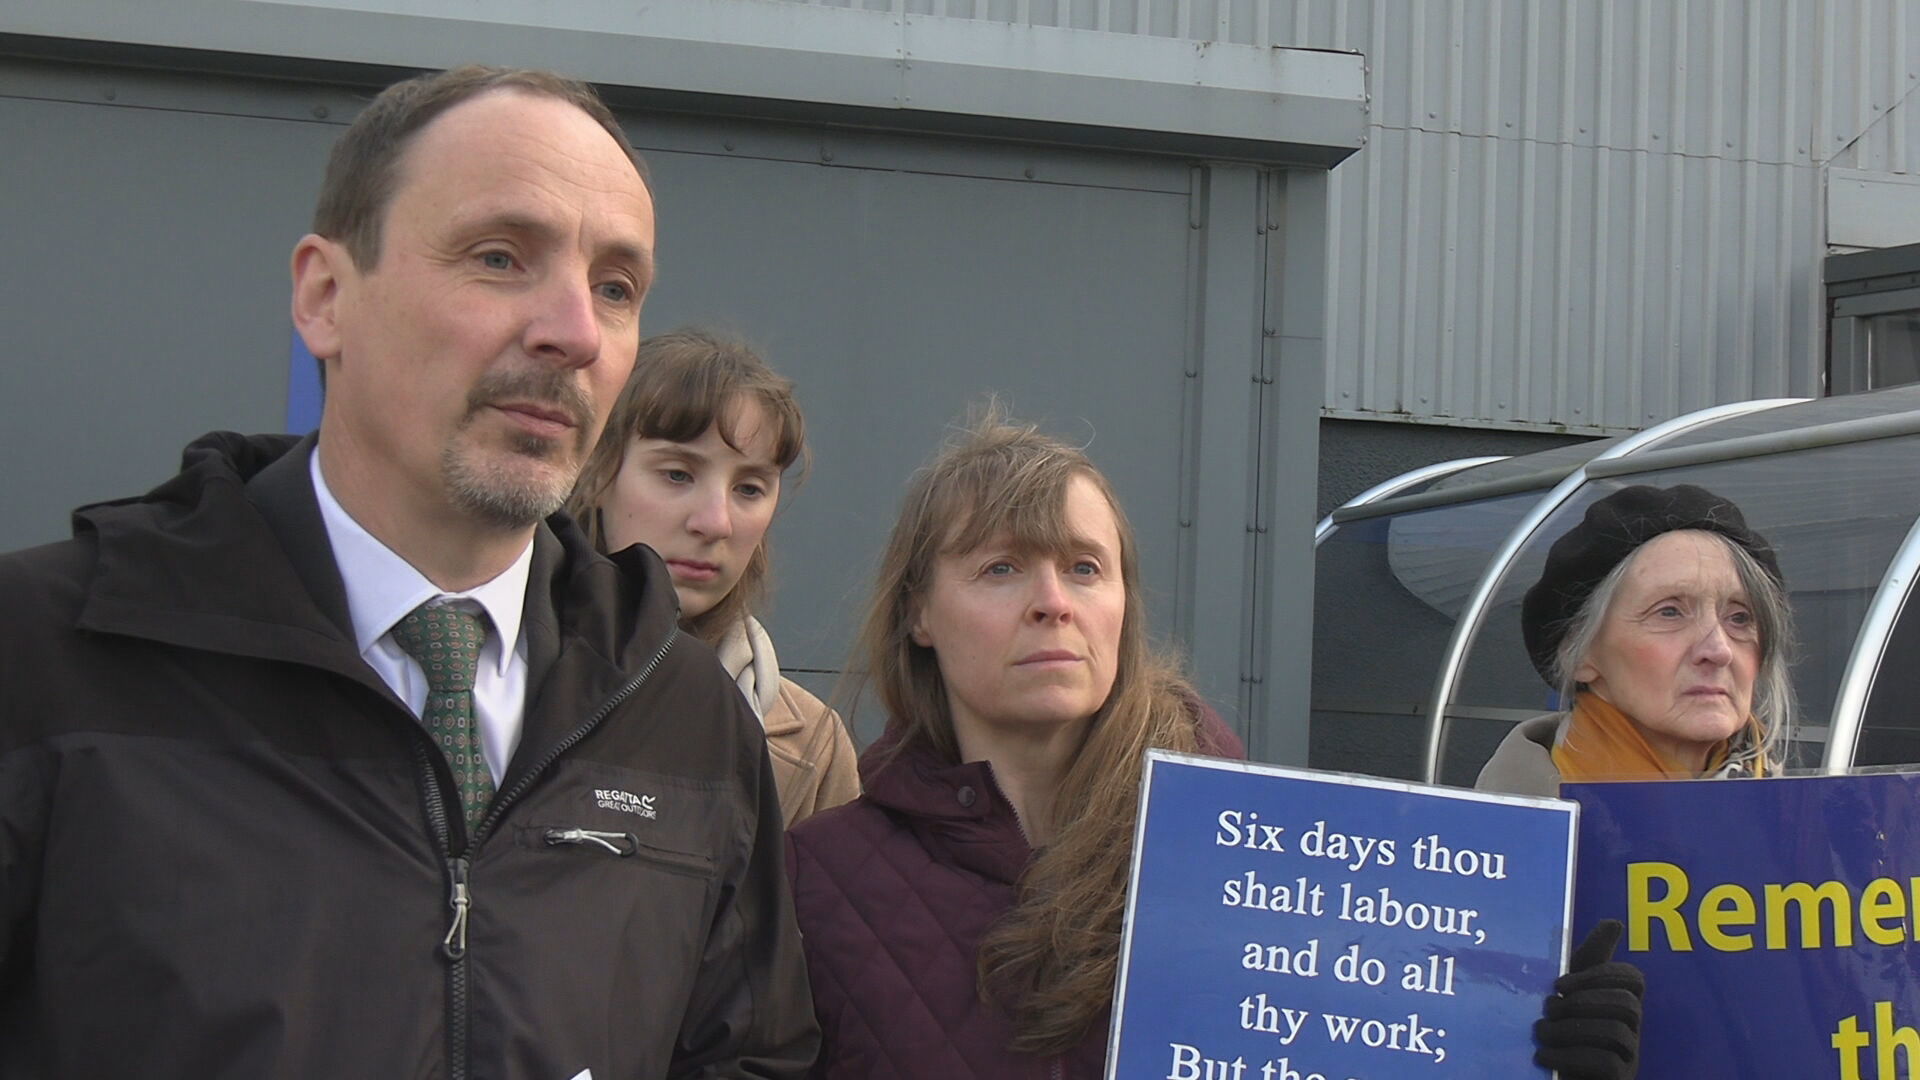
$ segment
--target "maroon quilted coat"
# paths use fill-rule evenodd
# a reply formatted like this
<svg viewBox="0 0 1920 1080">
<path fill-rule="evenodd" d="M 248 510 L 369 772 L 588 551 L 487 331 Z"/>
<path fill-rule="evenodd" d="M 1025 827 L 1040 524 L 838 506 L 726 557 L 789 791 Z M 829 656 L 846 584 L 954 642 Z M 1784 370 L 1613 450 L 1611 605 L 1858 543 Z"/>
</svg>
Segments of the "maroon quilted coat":
<svg viewBox="0 0 1920 1080">
<path fill-rule="evenodd" d="M 824 1041 L 813 1076 L 830 1080 L 1096 1080 L 1103 1075 L 1108 1025 L 1096 1022 L 1077 1046 L 1063 1056 L 1044 1058 L 1008 1051 L 1013 1030 L 1005 1012 L 980 1000 L 975 956 L 984 933 L 1014 903 L 1016 883 L 1033 856 L 1015 815 L 986 762 L 954 764 L 922 745 L 887 756 L 883 740 L 862 756 L 863 797 L 809 818 L 788 834 L 788 869 Z M 1244 757 L 1242 744 L 1204 705 L 1201 738 L 1205 752 Z"/>
</svg>

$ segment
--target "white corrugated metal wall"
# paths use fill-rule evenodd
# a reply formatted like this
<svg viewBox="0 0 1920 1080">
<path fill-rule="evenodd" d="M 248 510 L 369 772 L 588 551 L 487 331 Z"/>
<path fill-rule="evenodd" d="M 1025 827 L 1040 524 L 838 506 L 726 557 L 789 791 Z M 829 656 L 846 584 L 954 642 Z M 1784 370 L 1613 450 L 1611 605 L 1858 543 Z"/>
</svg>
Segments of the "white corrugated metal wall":
<svg viewBox="0 0 1920 1080">
<path fill-rule="evenodd" d="M 1247 44 L 1357 50 L 1369 57 L 1370 145 L 1334 172 L 1325 412 L 1333 416 L 1588 432 L 1624 431 L 1710 404 L 1749 397 L 1818 393 L 1825 336 L 1819 263 L 1826 250 L 1826 166 L 1905 174 L 1914 159 L 1916 110 L 1903 106 L 1920 82 L 1920 14 L 1898 0 L 877 0 L 848 0 L 845 6 Z"/>
</svg>

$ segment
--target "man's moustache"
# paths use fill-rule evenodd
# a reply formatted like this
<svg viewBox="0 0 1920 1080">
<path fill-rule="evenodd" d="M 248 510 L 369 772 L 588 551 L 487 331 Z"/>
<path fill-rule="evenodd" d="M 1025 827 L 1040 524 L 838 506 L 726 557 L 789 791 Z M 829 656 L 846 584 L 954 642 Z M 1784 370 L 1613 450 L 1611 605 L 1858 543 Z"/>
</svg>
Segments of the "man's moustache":
<svg viewBox="0 0 1920 1080">
<path fill-rule="evenodd" d="M 469 393 L 468 414 L 477 413 L 480 409 L 509 402 L 529 404 L 563 413 L 577 429 L 584 431 L 590 426 L 593 414 L 592 405 L 583 389 L 560 375 L 512 374 L 486 377 Z"/>
</svg>

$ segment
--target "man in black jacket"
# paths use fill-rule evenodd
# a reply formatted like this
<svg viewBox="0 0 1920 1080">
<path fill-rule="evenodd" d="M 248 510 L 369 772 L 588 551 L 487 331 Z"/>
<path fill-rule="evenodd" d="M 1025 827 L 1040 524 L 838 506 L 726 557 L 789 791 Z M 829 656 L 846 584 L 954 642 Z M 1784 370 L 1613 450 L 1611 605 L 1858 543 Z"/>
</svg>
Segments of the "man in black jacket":
<svg viewBox="0 0 1920 1080">
<path fill-rule="evenodd" d="M 641 163 L 590 88 L 541 73 L 469 68 L 408 81 L 376 98 L 335 147 L 311 233 L 293 251 L 293 320 L 323 367 L 329 394 L 317 438 L 209 436 L 188 447 L 180 474 L 145 496 L 77 511 L 72 540 L 0 559 L 0 1077 L 782 1077 L 803 1075 L 818 1039 L 780 865 L 780 814 L 758 724 L 707 650 L 681 634 L 667 571 L 645 548 L 601 559 L 558 509 L 633 362 L 641 302 L 652 276 L 653 207 Z"/>
</svg>

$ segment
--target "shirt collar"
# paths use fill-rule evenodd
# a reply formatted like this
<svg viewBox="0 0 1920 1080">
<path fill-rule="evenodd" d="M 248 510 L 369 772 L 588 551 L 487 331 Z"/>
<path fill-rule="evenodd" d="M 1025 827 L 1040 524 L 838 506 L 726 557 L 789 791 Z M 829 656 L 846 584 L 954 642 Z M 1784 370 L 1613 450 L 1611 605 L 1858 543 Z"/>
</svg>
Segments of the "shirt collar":
<svg viewBox="0 0 1920 1080">
<path fill-rule="evenodd" d="M 447 594 L 360 525 L 339 504 L 324 479 L 317 447 L 310 460 L 312 484 L 345 590 L 357 648 L 364 657 L 397 622 L 420 605 L 436 598 L 473 600 L 488 614 L 500 646 L 497 663 L 504 675 L 518 644 L 533 547 L 531 539 L 515 561 L 494 579 L 464 592 Z"/>
</svg>

